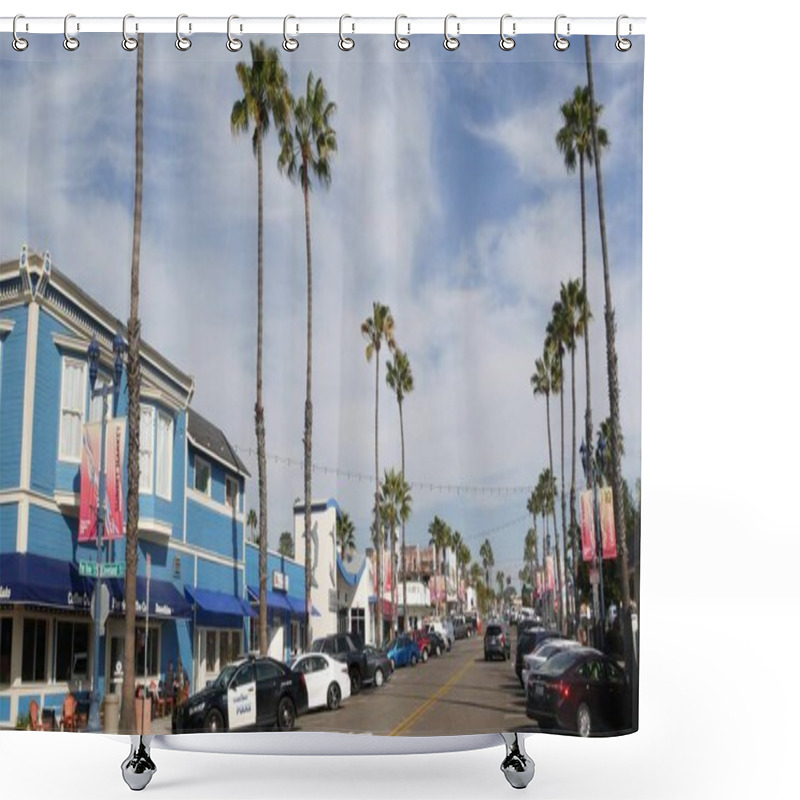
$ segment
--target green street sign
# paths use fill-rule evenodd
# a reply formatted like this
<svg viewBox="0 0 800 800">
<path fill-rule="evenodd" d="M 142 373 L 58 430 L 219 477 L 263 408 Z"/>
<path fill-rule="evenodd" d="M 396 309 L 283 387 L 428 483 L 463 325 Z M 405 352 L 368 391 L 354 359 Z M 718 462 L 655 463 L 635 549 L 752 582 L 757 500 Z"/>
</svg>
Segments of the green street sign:
<svg viewBox="0 0 800 800">
<path fill-rule="evenodd" d="M 119 578 L 124 576 L 125 572 L 125 562 L 118 563 L 101 563 L 99 571 L 101 578 Z M 98 577 L 98 566 L 96 562 L 83 561 L 79 563 L 79 575 L 86 577 Z"/>
<path fill-rule="evenodd" d="M 97 562 L 90 562 L 80 561 L 79 564 L 79 572 L 80 576 L 87 577 L 97 577 Z"/>
</svg>

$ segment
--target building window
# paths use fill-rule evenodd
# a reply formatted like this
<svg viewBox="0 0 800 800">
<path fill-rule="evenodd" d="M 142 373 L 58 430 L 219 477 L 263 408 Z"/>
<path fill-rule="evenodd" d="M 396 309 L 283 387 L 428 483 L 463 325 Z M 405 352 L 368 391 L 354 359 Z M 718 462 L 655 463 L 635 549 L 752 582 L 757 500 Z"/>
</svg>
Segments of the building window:
<svg viewBox="0 0 800 800">
<path fill-rule="evenodd" d="M 140 411 L 140 480 L 139 485 L 141 493 L 152 494 L 153 476 L 154 408 L 142 405 Z"/>
<path fill-rule="evenodd" d="M 366 641 L 365 632 L 366 634 L 365 621 L 365 612 L 363 608 L 351 608 L 351 616 L 350 633 L 357 634 L 361 637 L 362 641 Z"/>
<path fill-rule="evenodd" d="M 219 672 L 230 663 L 242 657 L 242 634 L 240 630 L 218 629 L 205 629 L 205 670 L 207 674 L 215 674 Z"/>
<path fill-rule="evenodd" d="M 205 668 L 207 673 L 213 674 L 217 672 L 217 665 L 216 631 L 206 631 L 206 645 L 205 649 L 206 659 L 206 664 Z"/>
<path fill-rule="evenodd" d="M 171 416 L 159 411 L 157 417 L 157 432 L 156 449 L 157 457 L 156 480 L 156 491 L 159 496 L 167 500 L 171 500 L 172 477 L 173 433 L 173 422 Z"/>
<path fill-rule="evenodd" d="M 62 364 L 62 375 L 60 417 L 59 452 L 59 459 L 65 461 L 80 462 L 86 394 L 85 363 L 64 357 Z"/>
<path fill-rule="evenodd" d="M 22 682 L 43 682 L 45 678 L 47 627 L 47 621 L 43 619 L 25 619 L 23 629 Z"/>
<path fill-rule="evenodd" d="M 88 659 L 89 625 L 85 623 L 58 621 L 56 632 L 56 650 L 55 659 L 56 673 L 55 677 L 56 681 L 69 681 L 79 678 L 86 678 L 88 674 Z"/>
<path fill-rule="evenodd" d="M 230 476 L 226 476 L 226 505 L 238 512 L 238 480 Z"/>
<path fill-rule="evenodd" d="M 6 686 L 10 685 L 11 679 L 11 653 L 13 629 L 13 619 L 10 617 L 4 617 L 0 619 L 0 686 Z"/>
<path fill-rule="evenodd" d="M 158 656 L 159 650 L 160 628 L 153 626 L 149 626 L 146 637 L 146 630 L 144 626 L 136 626 L 136 653 L 135 657 L 136 673 L 136 677 L 142 677 L 156 675 L 159 673 L 158 665 L 159 661 Z M 147 654 L 146 663 L 147 669 L 145 672 L 145 645 L 146 644 Z"/>
<path fill-rule="evenodd" d="M 194 489 L 211 497 L 211 469 L 208 463 L 198 456 L 195 456 L 195 476 Z"/>
</svg>

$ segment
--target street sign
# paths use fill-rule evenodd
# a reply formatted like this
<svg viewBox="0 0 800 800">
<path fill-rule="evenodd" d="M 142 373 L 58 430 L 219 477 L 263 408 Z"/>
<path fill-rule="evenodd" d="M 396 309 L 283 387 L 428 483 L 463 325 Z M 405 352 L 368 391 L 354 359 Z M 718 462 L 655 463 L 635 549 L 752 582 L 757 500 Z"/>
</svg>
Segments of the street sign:
<svg viewBox="0 0 800 800">
<path fill-rule="evenodd" d="M 119 562 L 117 563 L 101 563 L 99 571 L 101 578 L 119 578 L 124 576 L 125 572 L 125 562 Z M 82 561 L 78 563 L 79 569 L 79 574 L 84 577 L 98 577 L 98 565 L 96 562 Z"/>
</svg>

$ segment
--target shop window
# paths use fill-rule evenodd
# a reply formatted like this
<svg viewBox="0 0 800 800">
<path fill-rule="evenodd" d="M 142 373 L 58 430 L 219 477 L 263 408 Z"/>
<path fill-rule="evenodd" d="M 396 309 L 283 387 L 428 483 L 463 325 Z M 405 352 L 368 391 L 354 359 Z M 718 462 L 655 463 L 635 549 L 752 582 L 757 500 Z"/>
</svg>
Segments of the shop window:
<svg viewBox="0 0 800 800">
<path fill-rule="evenodd" d="M 160 630 L 158 627 L 150 626 L 148 631 L 144 626 L 136 626 L 136 655 L 135 660 L 137 677 L 142 677 L 159 674 L 158 666 L 159 662 L 158 657 L 159 648 Z M 145 649 L 147 650 L 146 657 L 146 671 L 145 668 Z"/>
<path fill-rule="evenodd" d="M 13 619 L 9 617 L 0 618 L 0 686 L 8 686 L 11 681 L 11 653 L 13 629 Z"/>
<path fill-rule="evenodd" d="M 55 657 L 56 669 L 55 681 L 69 681 L 80 678 L 86 678 L 88 674 L 88 659 L 89 625 L 85 623 L 79 623 L 67 621 L 58 621 L 56 632 L 56 653 Z"/>
<path fill-rule="evenodd" d="M 23 629 L 22 682 L 43 682 L 45 678 L 47 627 L 47 621 L 43 619 L 25 619 Z"/>
</svg>

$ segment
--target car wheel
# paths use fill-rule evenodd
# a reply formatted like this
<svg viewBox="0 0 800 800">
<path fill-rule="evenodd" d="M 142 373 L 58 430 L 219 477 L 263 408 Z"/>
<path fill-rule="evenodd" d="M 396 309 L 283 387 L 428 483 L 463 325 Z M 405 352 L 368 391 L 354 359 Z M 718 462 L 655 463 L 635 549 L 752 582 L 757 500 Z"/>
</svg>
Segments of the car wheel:
<svg viewBox="0 0 800 800">
<path fill-rule="evenodd" d="M 422 650 L 421 658 L 424 664 L 427 661 L 429 657 L 427 648 L 426 648 Z"/>
<path fill-rule="evenodd" d="M 582 737 L 589 737 L 591 734 L 591 714 L 589 708 L 585 703 L 581 703 L 578 708 L 577 713 L 576 725 L 577 733 Z"/>
<path fill-rule="evenodd" d="M 390 661 L 391 667 L 393 672 L 395 671 L 396 667 L 396 663 L 394 658 L 391 658 Z"/>
<path fill-rule="evenodd" d="M 283 731 L 291 731 L 294 727 L 296 714 L 294 704 L 290 697 L 284 696 L 279 703 L 277 711 L 277 720 L 278 728 Z"/>
<path fill-rule="evenodd" d="M 382 668 L 377 668 L 375 672 L 374 679 L 374 683 L 375 687 L 379 688 L 383 685 L 384 681 L 384 676 Z"/>
<path fill-rule="evenodd" d="M 216 733 L 224 730 L 224 721 L 222 715 L 218 709 L 212 709 L 207 716 L 205 720 L 205 731 L 209 733 Z"/>
<path fill-rule="evenodd" d="M 415 652 L 411 656 L 410 661 L 412 668 L 414 665 L 415 667 L 418 662 L 418 658 Z"/>
<path fill-rule="evenodd" d="M 341 699 L 341 690 L 338 683 L 334 681 L 331 684 L 328 689 L 327 696 L 327 705 L 329 710 L 335 710 L 340 707 Z"/>
<path fill-rule="evenodd" d="M 351 695 L 357 695 L 361 691 L 362 685 L 362 678 L 361 674 L 359 670 L 354 668 L 349 672 L 351 684 Z"/>
</svg>

